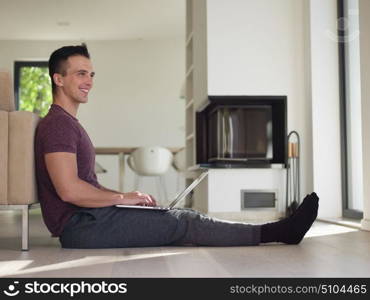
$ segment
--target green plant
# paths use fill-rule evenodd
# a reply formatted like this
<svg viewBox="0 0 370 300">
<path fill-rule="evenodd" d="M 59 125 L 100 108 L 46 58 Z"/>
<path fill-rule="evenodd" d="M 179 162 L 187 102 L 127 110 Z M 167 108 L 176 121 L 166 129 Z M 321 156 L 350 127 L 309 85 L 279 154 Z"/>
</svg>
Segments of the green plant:
<svg viewBox="0 0 370 300">
<path fill-rule="evenodd" d="M 42 117 L 46 115 L 52 102 L 52 97 L 50 77 L 49 76 L 47 67 L 21 67 L 20 72 L 19 104 L 19 109 L 22 110 L 34 112 Z"/>
</svg>

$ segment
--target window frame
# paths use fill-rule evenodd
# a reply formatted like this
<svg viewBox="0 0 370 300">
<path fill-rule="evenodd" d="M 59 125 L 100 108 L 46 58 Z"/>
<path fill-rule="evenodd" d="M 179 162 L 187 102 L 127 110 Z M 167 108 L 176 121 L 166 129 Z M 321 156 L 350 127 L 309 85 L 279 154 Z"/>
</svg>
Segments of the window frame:
<svg viewBox="0 0 370 300">
<path fill-rule="evenodd" d="M 340 127 L 341 161 L 341 175 L 342 197 L 342 211 L 343 217 L 347 218 L 356 219 L 363 219 L 363 212 L 361 211 L 349 208 L 348 174 L 348 138 L 347 125 L 346 102 L 348 101 L 346 95 L 347 90 L 346 89 L 346 66 L 345 43 L 340 41 L 343 41 L 347 32 L 338 28 L 338 41 L 339 75 L 339 90 L 340 112 Z M 339 20 L 345 16 L 345 11 L 344 13 L 345 5 L 344 0 L 337 0 L 337 16 Z"/>
<path fill-rule="evenodd" d="M 19 110 L 19 101 L 20 75 L 20 69 L 23 67 L 37 67 L 48 68 L 48 61 L 43 61 L 39 60 L 41 61 L 15 61 L 14 64 L 14 90 L 15 102 L 16 110 Z"/>
</svg>

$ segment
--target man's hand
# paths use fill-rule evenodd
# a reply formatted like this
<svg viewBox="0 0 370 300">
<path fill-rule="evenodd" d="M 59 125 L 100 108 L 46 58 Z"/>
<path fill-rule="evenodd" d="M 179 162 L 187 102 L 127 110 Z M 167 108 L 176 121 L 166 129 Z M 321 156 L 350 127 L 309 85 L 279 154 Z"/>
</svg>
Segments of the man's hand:
<svg viewBox="0 0 370 300">
<path fill-rule="evenodd" d="M 120 194 L 119 195 L 120 201 L 119 199 L 120 204 L 129 205 L 134 205 L 153 206 L 157 206 L 156 200 L 155 200 L 153 196 L 137 191 L 132 192 Z"/>
</svg>

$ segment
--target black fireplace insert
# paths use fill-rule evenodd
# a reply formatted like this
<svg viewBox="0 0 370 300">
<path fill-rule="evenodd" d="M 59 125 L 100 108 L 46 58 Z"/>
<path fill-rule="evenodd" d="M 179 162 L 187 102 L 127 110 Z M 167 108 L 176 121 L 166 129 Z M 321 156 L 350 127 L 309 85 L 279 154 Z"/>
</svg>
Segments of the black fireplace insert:
<svg viewBox="0 0 370 300">
<path fill-rule="evenodd" d="M 196 121 L 196 162 L 200 165 L 212 167 L 267 167 L 273 164 L 287 164 L 287 96 L 208 96 L 209 103 L 202 111 L 197 112 Z"/>
</svg>

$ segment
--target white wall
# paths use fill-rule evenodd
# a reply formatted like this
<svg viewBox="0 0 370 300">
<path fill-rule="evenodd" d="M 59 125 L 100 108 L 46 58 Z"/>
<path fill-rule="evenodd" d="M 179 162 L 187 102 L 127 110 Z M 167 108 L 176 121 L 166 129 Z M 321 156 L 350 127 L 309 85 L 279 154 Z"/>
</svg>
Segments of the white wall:
<svg viewBox="0 0 370 300">
<path fill-rule="evenodd" d="M 99 41 L 86 41 L 90 52 L 94 68 L 96 72 L 95 85 L 90 95 L 88 104 L 80 107 L 78 118 L 89 134 L 96 147 L 128 147 L 150 145 L 160 145 L 172 147 L 184 147 L 184 101 L 179 99 L 179 95 L 185 72 L 185 43 L 183 39 L 166 40 Z M 51 42 L 31 41 L 0 41 L 0 68 L 6 68 L 12 70 L 14 60 L 33 59 L 48 59 L 52 51 L 62 46 L 70 44 L 79 44 L 79 41 L 55 41 Z M 107 174 L 99 175 L 99 181 L 104 185 L 111 188 L 118 189 L 118 160 L 116 156 L 98 156 L 96 160 L 109 170 Z M 141 190 L 157 195 L 154 180 L 145 179 Z M 169 193 L 174 195 L 176 187 L 176 173 L 172 170 L 166 178 L 170 186 Z M 131 170 L 127 167 L 125 190 L 133 190 L 133 178 Z"/>
<path fill-rule="evenodd" d="M 360 53 L 359 22 L 359 13 L 358 0 L 350 0 L 345 2 L 348 6 L 349 11 L 348 16 L 348 36 L 344 39 L 345 53 L 345 69 L 348 76 L 346 79 L 346 117 L 347 127 L 348 153 L 347 157 L 349 166 L 348 171 L 348 207 L 355 210 L 363 211 L 363 172 L 362 149 L 361 106 L 361 81 L 360 64 L 361 66 Z"/>
<path fill-rule="evenodd" d="M 321 199 L 319 217 L 342 217 L 340 142 L 338 61 L 338 45 L 335 39 L 337 15 L 336 0 L 321 1 L 317 0 L 283 0 L 275 1 L 233 0 L 231 5 L 228 1 L 212 0 L 207 2 L 208 94 L 221 95 L 288 95 L 288 131 L 297 130 L 301 137 L 301 192 L 302 196 L 313 191 L 317 192 Z"/>
<path fill-rule="evenodd" d="M 363 169 L 363 184 L 364 212 L 364 217 L 362 221 L 362 228 L 370 231 L 370 167 L 369 169 L 370 161 L 370 95 L 370 1 L 366 0 L 359 0 L 360 34 L 360 47 L 361 69 L 361 91 L 362 113 L 362 148 L 364 168 Z"/>
<path fill-rule="evenodd" d="M 317 0 L 311 0 L 309 8 L 310 10 L 310 49 L 311 73 L 312 121 L 313 151 L 313 172 L 314 188 L 321 199 L 319 213 L 319 217 L 336 218 L 342 216 L 341 187 L 340 134 L 339 107 L 339 89 L 338 46 L 336 37 L 337 29 L 336 25 L 337 17 L 336 0 L 329 0 L 325 1 Z"/>
<path fill-rule="evenodd" d="M 208 50 L 208 93 L 212 95 L 286 95 L 288 99 L 288 131 L 297 130 L 301 137 L 301 192 L 302 196 L 313 191 L 312 172 L 312 157 L 311 114 L 310 99 L 306 96 L 305 45 L 304 0 L 281 0 L 277 1 L 265 0 L 236 0 L 230 1 L 212 0 L 207 2 Z"/>
</svg>

